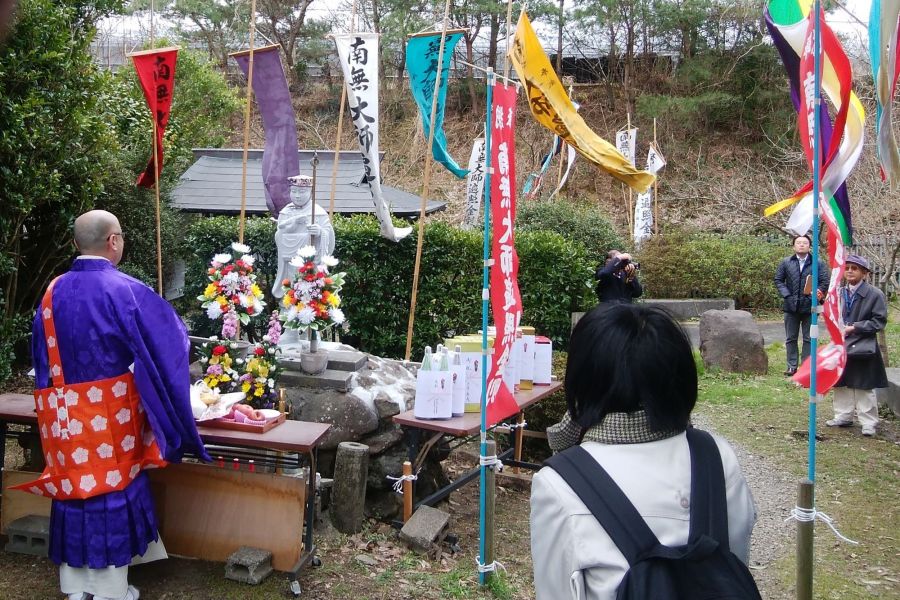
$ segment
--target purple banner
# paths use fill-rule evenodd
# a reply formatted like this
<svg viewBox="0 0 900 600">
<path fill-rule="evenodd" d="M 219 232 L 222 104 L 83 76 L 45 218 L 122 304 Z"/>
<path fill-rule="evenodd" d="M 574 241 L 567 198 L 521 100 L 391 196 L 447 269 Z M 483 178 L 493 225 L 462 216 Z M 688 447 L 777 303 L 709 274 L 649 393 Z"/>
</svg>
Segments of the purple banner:
<svg viewBox="0 0 900 600">
<path fill-rule="evenodd" d="M 299 175 L 299 153 L 295 118 L 290 93 L 279 53 L 280 47 L 276 45 L 253 50 L 253 91 L 265 131 L 265 143 L 262 164 L 262 175 L 265 188 L 266 203 L 275 218 L 290 201 L 290 187 L 287 177 Z M 249 51 L 231 54 L 247 77 L 249 67 Z"/>
</svg>

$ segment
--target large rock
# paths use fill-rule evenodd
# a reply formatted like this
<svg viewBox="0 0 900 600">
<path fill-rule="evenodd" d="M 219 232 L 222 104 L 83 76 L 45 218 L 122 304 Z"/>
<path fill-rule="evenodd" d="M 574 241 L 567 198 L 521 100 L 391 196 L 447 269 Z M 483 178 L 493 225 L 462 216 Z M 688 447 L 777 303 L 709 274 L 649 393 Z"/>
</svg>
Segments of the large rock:
<svg viewBox="0 0 900 600">
<path fill-rule="evenodd" d="M 876 394 L 879 403 L 887 406 L 895 415 L 900 416 L 900 368 L 886 368 L 889 387 L 885 388 L 876 389 Z"/>
<path fill-rule="evenodd" d="M 702 314 L 699 326 L 700 350 L 705 367 L 717 367 L 725 371 L 754 374 L 766 374 L 768 367 L 768 360 L 764 348 L 763 336 L 758 326 L 749 312 L 736 310 L 710 310 Z"/>
</svg>

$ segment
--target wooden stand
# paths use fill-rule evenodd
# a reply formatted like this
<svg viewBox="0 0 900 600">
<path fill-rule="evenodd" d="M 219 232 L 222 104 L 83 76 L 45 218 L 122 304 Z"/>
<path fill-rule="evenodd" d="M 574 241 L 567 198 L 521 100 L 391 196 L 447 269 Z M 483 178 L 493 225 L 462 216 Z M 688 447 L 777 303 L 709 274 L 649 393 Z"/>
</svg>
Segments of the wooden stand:
<svg viewBox="0 0 900 600">
<path fill-rule="evenodd" d="M 243 423 L 230 419 L 220 418 L 202 422 L 202 426 L 225 429 L 255 433 L 264 433 L 285 422 L 286 418 L 283 413 L 266 420 L 264 424 Z"/>
</svg>

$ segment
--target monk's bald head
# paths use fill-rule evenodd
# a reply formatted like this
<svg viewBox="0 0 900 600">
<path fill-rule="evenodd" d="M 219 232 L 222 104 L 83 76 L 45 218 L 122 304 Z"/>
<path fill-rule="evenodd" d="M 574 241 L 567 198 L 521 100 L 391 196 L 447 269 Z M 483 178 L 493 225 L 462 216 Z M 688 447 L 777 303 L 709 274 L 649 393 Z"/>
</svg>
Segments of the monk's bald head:
<svg viewBox="0 0 900 600">
<path fill-rule="evenodd" d="M 82 254 L 104 255 L 111 234 L 121 234 L 121 229 L 117 217 L 108 211 L 100 210 L 93 210 L 79 216 L 74 222 L 74 237 L 76 246 Z"/>
</svg>

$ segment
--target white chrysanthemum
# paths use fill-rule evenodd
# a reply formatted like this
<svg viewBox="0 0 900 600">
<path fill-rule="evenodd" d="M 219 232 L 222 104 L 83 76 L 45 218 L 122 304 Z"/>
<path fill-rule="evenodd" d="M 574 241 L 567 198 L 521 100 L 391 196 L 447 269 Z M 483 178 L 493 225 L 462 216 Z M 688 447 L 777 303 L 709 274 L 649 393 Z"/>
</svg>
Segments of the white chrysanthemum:
<svg viewBox="0 0 900 600">
<path fill-rule="evenodd" d="M 306 306 L 298 312 L 297 317 L 298 322 L 304 325 L 308 325 L 314 321 L 316 317 L 314 310 L 308 306 Z"/>
<path fill-rule="evenodd" d="M 253 265 L 255 261 L 255 257 L 253 255 L 247 254 L 240 258 L 247 266 L 253 266 Z"/>
<path fill-rule="evenodd" d="M 298 255 L 293 257 L 292 257 L 290 261 L 290 265 L 299 268 L 303 267 L 307 263 L 307 259 Z"/>
<path fill-rule="evenodd" d="M 331 319 L 334 323 L 338 325 L 342 324 L 345 320 L 345 316 L 342 310 L 338 308 L 332 308 L 328 311 Z"/>
<path fill-rule="evenodd" d="M 312 258 L 316 253 L 316 248 L 311 245 L 307 245 L 300 248 L 297 252 L 297 256 L 308 258 Z"/>
<path fill-rule="evenodd" d="M 231 247 L 234 251 L 242 254 L 246 254 L 250 252 L 250 247 L 244 244 L 237 242 L 232 242 Z"/>
<path fill-rule="evenodd" d="M 213 258 L 213 262 L 221 264 L 225 264 L 229 262 L 232 258 L 231 254 L 225 253 L 216 254 Z"/>
<path fill-rule="evenodd" d="M 215 320 L 221 317 L 222 313 L 221 307 L 218 302 L 211 302 L 207 307 L 207 315 L 210 320 Z"/>
<path fill-rule="evenodd" d="M 296 306 L 292 305 L 288 310 L 285 316 L 286 321 L 289 322 L 296 320 L 298 312 Z"/>
<path fill-rule="evenodd" d="M 254 314 L 260 314 L 262 311 L 264 306 L 259 298 L 253 297 L 252 301 L 252 305 L 254 310 Z"/>
<path fill-rule="evenodd" d="M 248 308 L 252 303 L 251 298 L 246 295 L 242 294 L 238 295 L 239 303 L 242 307 Z"/>
<path fill-rule="evenodd" d="M 336 266 L 339 262 L 339 260 L 333 256 L 328 255 L 323 257 L 322 261 L 324 265 L 328 267 L 332 267 Z"/>
</svg>

